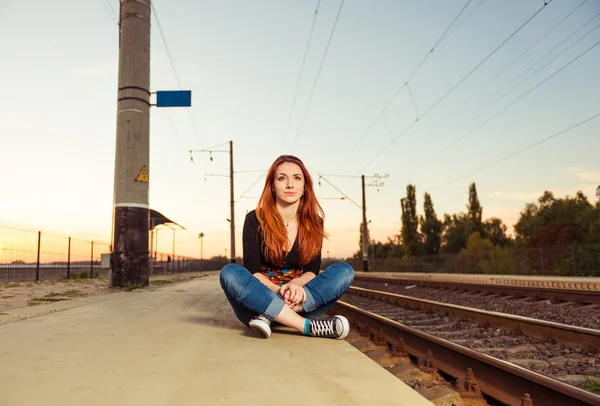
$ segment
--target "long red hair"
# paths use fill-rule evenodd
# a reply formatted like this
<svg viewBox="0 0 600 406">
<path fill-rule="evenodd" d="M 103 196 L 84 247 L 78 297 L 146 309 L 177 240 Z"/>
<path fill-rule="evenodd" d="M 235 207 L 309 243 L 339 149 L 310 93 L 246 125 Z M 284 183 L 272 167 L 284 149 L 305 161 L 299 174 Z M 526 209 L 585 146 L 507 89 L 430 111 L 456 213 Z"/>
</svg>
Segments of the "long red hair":
<svg viewBox="0 0 600 406">
<path fill-rule="evenodd" d="M 283 219 L 276 208 L 276 199 L 273 189 L 277 168 L 282 164 L 287 162 L 296 164 L 301 168 L 305 182 L 304 193 L 300 200 L 297 213 L 298 231 L 297 235 L 299 256 L 299 265 L 304 266 L 316 257 L 322 247 L 323 238 L 327 237 L 324 228 L 324 212 L 316 198 L 311 177 L 302 161 L 297 157 L 289 155 L 281 155 L 274 161 L 268 172 L 264 188 L 256 209 L 256 214 L 263 232 L 263 254 L 267 260 L 278 266 L 284 266 L 283 252 L 288 246 L 287 232 Z"/>
</svg>

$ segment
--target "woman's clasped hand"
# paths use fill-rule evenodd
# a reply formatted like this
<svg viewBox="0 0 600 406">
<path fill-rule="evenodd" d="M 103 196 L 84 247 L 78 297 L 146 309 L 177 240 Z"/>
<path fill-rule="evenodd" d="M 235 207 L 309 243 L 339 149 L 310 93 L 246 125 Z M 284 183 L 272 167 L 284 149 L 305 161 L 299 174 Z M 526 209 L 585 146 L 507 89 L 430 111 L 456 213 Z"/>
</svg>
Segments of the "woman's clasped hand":
<svg viewBox="0 0 600 406">
<path fill-rule="evenodd" d="M 292 308 L 297 307 L 295 306 L 300 305 L 306 301 L 306 292 L 303 286 L 293 280 L 281 286 L 278 293 L 279 295 L 284 301 L 286 305 Z"/>
</svg>

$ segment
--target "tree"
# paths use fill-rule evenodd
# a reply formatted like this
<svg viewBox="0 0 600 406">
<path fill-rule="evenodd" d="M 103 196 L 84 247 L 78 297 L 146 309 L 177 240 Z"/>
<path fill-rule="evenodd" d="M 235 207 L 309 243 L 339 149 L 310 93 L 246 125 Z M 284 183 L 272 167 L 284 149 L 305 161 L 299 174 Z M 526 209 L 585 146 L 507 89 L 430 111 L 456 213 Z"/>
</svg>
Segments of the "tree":
<svg viewBox="0 0 600 406">
<path fill-rule="evenodd" d="M 415 256 L 419 254 L 420 250 L 420 236 L 418 232 L 418 227 L 419 223 L 416 211 L 416 186 L 408 184 L 407 187 L 407 196 L 401 200 L 402 216 L 402 228 L 401 233 L 405 254 L 407 256 Z"/>
<path fill-rule="evenodd" d="M 485 234 L 490 241 L 494 246 L 498 246 L 505 247 L 508 243 L 510 239 L 506 236 L 507 226 L 498 218 L 493 217 L 483 222 L 483 227 Z"/>
<path fill-rule="evenodd" d="M 460 213 L 451 215 L 445 214 L 444 217 L 444 222 L 443 224 L 444 228 L 442 252 L 454 254 L 459 253 L 461 249 L 466 248 L 467 243 L 467 239 L 470 234 L 470 225 L 468 217 L 465 213 Z"/>
<path fill-rule="evenodd" d="M 559 220 L 551 223 L 540 229 L 536 233 L 530 240 L 529 243 L 530 247 L 537 247 L 541 248 L 548 247 L 564 247 L 569 245 L 581 243 L 583 239 L 583 234 L 576 224 L 572 222 L 561 221 Z"/>
<path fill-rule="evenodd" d="M 538 229 L 543 227 L 544 223 L 543 218 L 539 214 L 539 210 L 536 204 L 532 203 L 527 203 L 524 210 L 520 212 L 520 218 L 514 226 L 515 231 L 517 238 L 526 242 L 534 235 Z"/>
<path fill-rule="evenodd" d="M 467 249 L 463 249 L 459 255 L 462 259 L 463 263 L 470 263 L 474 265 L 476 270 L 480 270 L 487 274 L 515 274 L 515 262 L 511 252 L 498 246 L 494 246 L 490 240 L 482 237 L 479 233 L 475 232 L 468 237 L 467 244 Z"/>
<path fill-rule="evenodd" d="M 434 209 L 431 197 L 428 193 L 425 193 L 424 198 L 424 214 L 426 215 L 420 217 L 421 232 L 424 239 L 424 249 L 425 255 L 435 255 L 439 253 L 441 244 L 442 222 L 438 219 Z"/>
<path fill-rule="evenodd" d="M 468 211 L 468 215 L 469 221 L 471 225 L 471 232 L 477 232 L 483 234 L 482 213 L 482 208 L 479 201 L 478 197 L 475 183 L 473 182 L 469 187 L 469 203 L 467 207 Z"/>
<path fill-rule="evenodd" d="M 598 233 L 598 209 L 591 205 L 583 193 L 579 190 L 575 197 L 555 198 L 551 191 L 545 191 L 538 201 L 538 205 L 531 203 L 526 204 L 515 227 L 517 237 L 531 247 L 540 247 L 540 245 L 562 245 L 574 243 L 594 243 L 600 240 Z"/>
</svg>

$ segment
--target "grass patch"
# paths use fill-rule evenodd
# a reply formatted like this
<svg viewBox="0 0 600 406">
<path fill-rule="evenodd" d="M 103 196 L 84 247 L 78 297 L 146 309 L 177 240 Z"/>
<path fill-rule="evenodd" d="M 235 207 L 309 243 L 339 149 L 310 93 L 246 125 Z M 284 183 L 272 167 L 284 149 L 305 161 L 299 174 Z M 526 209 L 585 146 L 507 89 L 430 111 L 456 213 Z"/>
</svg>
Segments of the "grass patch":
<svg viewBox="0 0 600 406">
<path fill-rule="evenodd" d="M 155 280 L 150 282 L 151 285 L 163 285 L 173 283 L 173 281 L 171 280 Z"/>
<path fill-rule="evenodd" d="M 52 292 L 40 298 L 35 297 L 28 300 L 27 305 L 32 306 L 47 303 L 51 303 L 55 302 L 64 301 L 77 297 L 84 297 L 88 295 L 77 290 L 70 290 L 60 293 L 56 293 Z"/>
<path fill-rule="evenodd" d="M 61 293 L 55 293 L 53 292 L 46 295 L 45 297 L 69 297 L 71 298 L 76 297 L 84 297 L 88 295 L 78 290 L 69 290 Z"/>
<path fill-rule="evenodd" d="M 596 379 L 588 377 L 587 377 L 585 381 L 582 383 L 581 388 L 590 392 L 600 394 L 600 379 Z"/>
<path fill-rule="evenodd" d="M 141 289 L 145 288 L 145 285 L 140 283 L 136 284 L 129 285 L 125 287 L 124 288 L 125 291 L 130 292 L 139 289 Z"/>
<path fill-rule="evenodd" d="M 27 304 L 28 306 L 32 306 L 47 303 L 69 300 L 68 298 L 52 297 L 44 297 L 40 298 L 33 298 L 28 300 Z"/>
</svg>

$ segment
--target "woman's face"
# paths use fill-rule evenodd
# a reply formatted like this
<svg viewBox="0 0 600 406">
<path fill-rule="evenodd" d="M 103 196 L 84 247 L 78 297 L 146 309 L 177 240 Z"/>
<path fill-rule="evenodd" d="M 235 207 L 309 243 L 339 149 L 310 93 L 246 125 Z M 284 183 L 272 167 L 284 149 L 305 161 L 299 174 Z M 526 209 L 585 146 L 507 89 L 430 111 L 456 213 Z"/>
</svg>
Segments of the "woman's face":
<svg viewBox="0 0 600 406">
<path fill-rule="evenodd" d="M 305 178 L 299 165 L 289 162 L 285 162 L 279 165 L 275 173 L 275 178 L 273 183 L 276 199 L 279 203 L 292 204 L 298 202 L 304 192 Z"/>
</svg>

